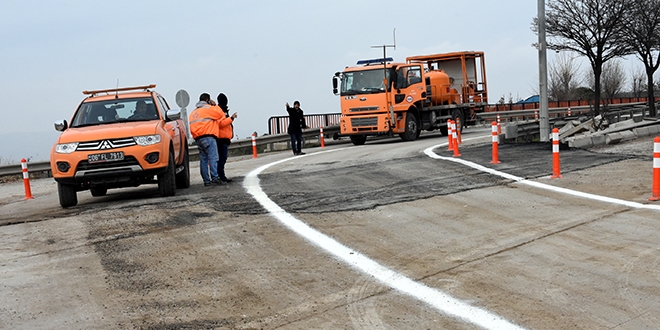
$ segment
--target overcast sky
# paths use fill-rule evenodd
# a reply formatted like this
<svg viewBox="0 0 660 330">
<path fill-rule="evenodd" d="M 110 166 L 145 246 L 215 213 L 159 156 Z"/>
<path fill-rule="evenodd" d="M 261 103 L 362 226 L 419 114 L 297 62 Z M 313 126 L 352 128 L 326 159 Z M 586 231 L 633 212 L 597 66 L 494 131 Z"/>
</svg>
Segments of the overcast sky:
<svg viewBox="0 0 660 330">
<path fill-rule="evenodd" d="M 377 0 L 297 1 L 135 1 L 45 1 L 4 1 L 0 15 L 0 97 L 4 122 L 2 133 L 35 133 L 53 137 L 48 149 L 59 133 L 53 130 L 53 121 L 69 118 L 83 97 L 82 90 L 101 89 L 123 86 L 157 84 L 157 89 L 174 108 L 176 91 L 183 89 L 190 94 L 192 108 L 200 93 L 209 92 L 214 98 L 220 91 L 228 95 L 230 111 L 238 113 L 234 131 L 242 139 L 256 131 L 260 135 L 268 132 L 267 121 L 271 116 L 286 116 L 285 103 L 299 100 L 306 114 L 339 113 L 339 100 L 332 92 L 331 76 L 359 59 L 380 57 L 383 49 L 370 47 L 393 43 L 392 31 L 396 29 L 396 50 L 388 49 L 388 55 L 401 62 L 408 56 L 468 50 L 485 51 L 490 104 L 502 97 L 520 99 L 536 93 L 538 89 L 538 52 L 531 45 L 538 39 L 529 27 L 537 12 L 537 2 L 528 0 L 493 1 L 489 0 L 455 1 L 435 0 L 404 6 L 401 1 Z M 4 148 L 0 146 L 0 158 Z"/>
</svg>

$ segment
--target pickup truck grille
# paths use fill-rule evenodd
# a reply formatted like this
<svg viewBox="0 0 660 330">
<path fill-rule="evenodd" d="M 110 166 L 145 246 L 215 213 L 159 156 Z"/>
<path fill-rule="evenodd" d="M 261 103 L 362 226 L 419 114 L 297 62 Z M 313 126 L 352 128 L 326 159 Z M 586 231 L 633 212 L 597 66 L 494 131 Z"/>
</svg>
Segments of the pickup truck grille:
<svg viewBox="0 0 660 330">
<path fill-rule="evenodd" d="M 123 138 L 119 139 L 113 139 L 84 142 L 80 142 L 76 150 L 79 151 L 108 150 L 110 149 L 121 148 L 136 145 L 135 139 L 131 138 Z"/>
<path fill-rule="evenodd" d="M 376 117 L 368 117 L 366 118 L 351 118 L 351 125 L 354 127 L 375 126 L 377 126 L 378 122 L 378 118 Z"/>
</svg>

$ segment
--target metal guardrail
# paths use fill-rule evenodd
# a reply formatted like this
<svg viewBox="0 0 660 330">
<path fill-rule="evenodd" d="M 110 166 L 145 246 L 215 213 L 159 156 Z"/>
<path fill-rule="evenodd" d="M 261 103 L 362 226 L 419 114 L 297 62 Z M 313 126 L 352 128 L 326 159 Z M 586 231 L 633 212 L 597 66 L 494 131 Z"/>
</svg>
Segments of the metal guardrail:
<svg viewBox="0 0 660 330">
<path fill-rule="evenodd" d="M 276 143 L 289 142 L 291 137 L 287 134 L 279 134 L 275 135 L 266 135 L 254 138 L 258 147 Z M 41 162 L 28 162 L 28 169 L 29 173 L 35 173 L 50 172 L 51 170 L 49 161 L 45 161 Z M 20 175 L 22 172 L 21 164 L 16 165 L 0 166 L 0 177 L 14 175 Z M 252 138 L 251 138 L 232 141 L 229 147 L 229 150 L 235 150 L 243 148 L 252 148 Z M 311 139 L 320 137 L 320 128 L 314 128 L 303 131 L 303 139 Z M 324 137 L 327 138 L 339 132 L 339 125 L 334 126 L 324 127 Z M 190 156 L 198 157 L 198 149 L 192 146 L 189 150 Z M 250 150 L 249 154 L 252 154 L 251 149 Z"/>
<path fill-rule="evenodd" d="M 504 119 L 508 122 L 512 119 L 526 121 L 524 120 L 529 120 L 539 114 L 540 109 L 529 109 L 525 110 L 516 110 L 478 113 L 477 117 L 484 121 L 489 120 L 495 121 L 498 115 L 500 115 L 500 119 Z M 609 110 L 607 112 L 608 117 L 615 116 L 620 117 L 622 113 L 632 111 L 644 114 L 648 107 L 647 103 L 641 102 L 636 103 L 618 104 L 612 104 L 608 105 Z M 588 113 L 593 108 L 590 106 L 571 106 L 573 107 L 561 107 L 548 109 L 549 115 L 552 117 L 562 117 L 567 115 L 569 108 L 571 112 L 571 116 Z"/>
</svg>

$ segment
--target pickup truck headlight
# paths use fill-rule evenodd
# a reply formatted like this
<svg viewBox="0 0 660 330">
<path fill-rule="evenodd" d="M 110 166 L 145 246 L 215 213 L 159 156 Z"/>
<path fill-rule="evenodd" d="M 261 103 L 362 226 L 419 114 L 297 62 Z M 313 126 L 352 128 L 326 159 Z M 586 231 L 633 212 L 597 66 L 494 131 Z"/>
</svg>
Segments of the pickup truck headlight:
<svg viewBox="0 0 660 330">
<path fill-rule="evenodd" d="M 64 154 L 69 154 L 73 152 L 77 149 L 78 143 L 79 142 L 72 142 L 74 143 L 57 144 L 55 148 L 55 152 L 57 153 Z"/>
<path fill-rule="evenodd" d="M 161 138 L 160 135 L 155 134 L 157 135 L 153 135 L 141 136 L 133 137 L 136 143 L 141 146 L 146 146 L 156 144 L 161 142 Z"/>
</svg>

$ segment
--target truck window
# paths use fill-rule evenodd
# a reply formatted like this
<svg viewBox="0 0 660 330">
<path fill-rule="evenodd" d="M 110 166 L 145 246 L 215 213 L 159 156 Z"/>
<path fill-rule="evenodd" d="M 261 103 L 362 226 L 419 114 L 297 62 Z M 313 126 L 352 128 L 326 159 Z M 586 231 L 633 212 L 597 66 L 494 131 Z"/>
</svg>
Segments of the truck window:
<svg viewBox="0 0 660 330">
<path fill-rule="evenodd" d="M 341 88 L 341 95 L 346 95 L 367 94 L 385 92 L 385 85 L 383 81 L 385 76 L 389 80 L 389 70 L 385 71 L 381 68 L 376 69 L 348 72 L 344 72 L 342 77 Z"/>
<path fill-rule="evenodd" d="M 422 82 L 421 73 L 421 66 L 406 66 L 398 69 L 397 74 L 397 88 L 406 88 L 412 85 Z"/>
</svg>

